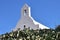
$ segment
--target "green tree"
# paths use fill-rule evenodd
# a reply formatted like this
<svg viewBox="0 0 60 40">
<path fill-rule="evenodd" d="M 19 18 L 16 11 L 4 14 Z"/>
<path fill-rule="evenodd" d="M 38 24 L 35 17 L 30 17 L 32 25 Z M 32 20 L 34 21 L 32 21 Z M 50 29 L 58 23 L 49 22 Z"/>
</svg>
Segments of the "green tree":
<svg viewBox="0 0 60 40">
<path fill-rule="evenodd" d="M 47 37 L 46 40 L 52 40 L 52 38 L 51 37 Z"/>
<path fill-rule="evenodd" d="M 58 25 L 55 29 L 57 32 L 60 31 L 60 25 Z"/>
</svg>

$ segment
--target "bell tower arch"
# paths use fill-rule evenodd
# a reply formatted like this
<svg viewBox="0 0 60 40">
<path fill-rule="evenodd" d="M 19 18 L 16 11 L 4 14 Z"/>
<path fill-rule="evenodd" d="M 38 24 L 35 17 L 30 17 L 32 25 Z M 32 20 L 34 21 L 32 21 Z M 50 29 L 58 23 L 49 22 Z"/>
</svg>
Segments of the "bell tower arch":
<svg viewBox="0 0 60 40">
<path fill-rule="evenodd" d="M 31 15 L 30 12 L 30 7 L 26 4 L 22 7 L 21 12 L 21 16 L 30 16 Z"/>
</svg>

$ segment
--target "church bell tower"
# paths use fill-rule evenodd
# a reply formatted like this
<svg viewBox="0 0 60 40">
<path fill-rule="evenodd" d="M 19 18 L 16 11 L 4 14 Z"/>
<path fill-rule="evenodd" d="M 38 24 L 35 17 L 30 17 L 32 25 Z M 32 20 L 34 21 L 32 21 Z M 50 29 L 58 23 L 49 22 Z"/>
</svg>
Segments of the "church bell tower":
<svg viewBox="0 0 60 40">
<path fill-rule="evenodd" d="M 21 9 L 21 13 L 22 15 L 20 16 L 31 16 L 30 11 L 31 13 L 30 8 L 26 3 Z"/>
</svg>

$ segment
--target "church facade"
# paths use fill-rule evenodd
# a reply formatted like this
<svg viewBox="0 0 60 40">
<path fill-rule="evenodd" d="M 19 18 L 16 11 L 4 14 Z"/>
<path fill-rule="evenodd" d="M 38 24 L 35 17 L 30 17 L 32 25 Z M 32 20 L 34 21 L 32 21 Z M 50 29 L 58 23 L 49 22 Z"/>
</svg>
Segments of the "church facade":
<svg viewBox="0 0 60 40">
<path fill-rule="evenodd" d="M 22 31 L 23 30 L 25 25 L 27 29 L 29 26 L 30 28 L 35 30 L 38 29 L 50 29 L 48 27 L 39 23 L 32 18 L 31 13 L 30 7 L 26 4 L 21 8 L 21 17 L 16 26 L 14 30 L 17 30 L 19 27 Z"/>
</svg>

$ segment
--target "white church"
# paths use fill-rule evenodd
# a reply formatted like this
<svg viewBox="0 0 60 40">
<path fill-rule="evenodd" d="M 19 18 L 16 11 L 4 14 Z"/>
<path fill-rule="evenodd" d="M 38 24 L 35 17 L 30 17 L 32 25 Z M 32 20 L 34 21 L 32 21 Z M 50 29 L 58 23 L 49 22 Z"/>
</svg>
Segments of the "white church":
<svg viewBox="0 0 60 40">
<path fill-rule="evenodd" d="M 23 30 L 25 25 L 27 29 L 29 26 L 30 28 L 35 30 L 38 29 L 48 29 L 50 28 L 46 26 L 41 24 L 41 23 L 38 22 L 33 19 L 31 15 L 31 11 L 30 7 L 26 4 L 21 8 L 21 17 L 18 22 L 14 30 L 17 30 L 19 27 L 22 31 Z"/>
</svg>

